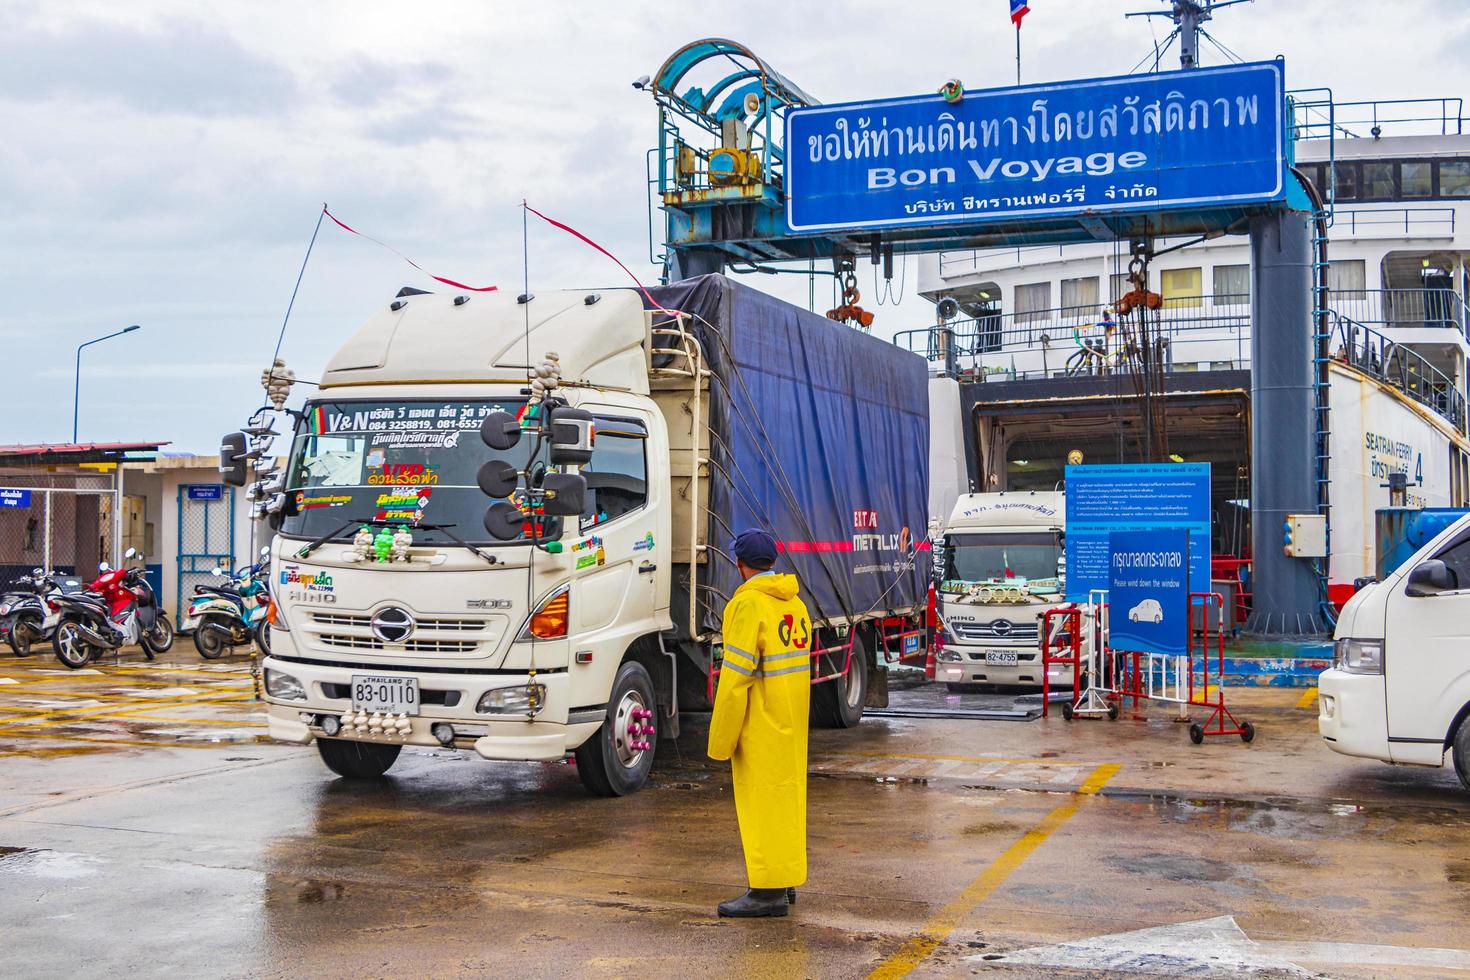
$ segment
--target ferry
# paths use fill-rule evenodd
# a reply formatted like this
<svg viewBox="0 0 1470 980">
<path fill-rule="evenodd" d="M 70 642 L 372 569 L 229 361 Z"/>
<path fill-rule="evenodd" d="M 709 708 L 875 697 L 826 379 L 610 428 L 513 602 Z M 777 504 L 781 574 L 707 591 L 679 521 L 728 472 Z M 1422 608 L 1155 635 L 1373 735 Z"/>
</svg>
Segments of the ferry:
<svg viewBox="0 0 1470 980">
<path fill-rule="evenodd" d="M 931 505 L 942 515 L 959 492 L 1055 490 L 1068 462 L 1132 462 L 1161 455 L 1145 449 L 1140 401 L 1149 400 L 1162 417 L 1167 459 L 1212 464 L 1216 555 L 1244 564 L 1250 560 L 1250 463 L 1252 451 L 1271 451 L 1250 445 L 1252 309 L 1249 242 L 1244 235 L 1225 235 L 1195 242 L 1155 241 L 1146 286 L 1163 299 L 1149 319 L 1164 342 L 1162 379 L 1146 393 L 1131 365 L 1118 302 L 1135 288 L 1128 278 L 1131 256 L 1128 242 L 941 252 L 919 257 L 919 289 L 941 316 L 937 325 L 899 333 L 896 342 L 928 357 L 936 380 L 933 419 L 959 420 L 936 440 L 964 447 L 969 472 L 954 471 Z M 1298 96 L 1294 102 L 1294 164 L 1322 198 L 1327 263 L 1322 272 L 1328 418 L 1325 508 L 1330 515 L 1331 555 L 1325 569 L 1330 600 L 1339 606 L 1375 568 L 1375 511 L 1386 506 L 1459 507 L 1470 505 L 1470 452 L 1466 411 L 1470 276 L 1470 146 L 1461 98 L 1437 98 L 1390 102 L 1322 103 Z"/>
</svg>

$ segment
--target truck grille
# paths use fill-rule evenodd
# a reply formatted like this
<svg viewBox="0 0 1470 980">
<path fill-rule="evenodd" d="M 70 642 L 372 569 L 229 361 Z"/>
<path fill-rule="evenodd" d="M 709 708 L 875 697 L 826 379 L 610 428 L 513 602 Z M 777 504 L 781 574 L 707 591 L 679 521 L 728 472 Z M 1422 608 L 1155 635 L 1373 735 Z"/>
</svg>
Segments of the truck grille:
<svg viewBox="0 0 1470 980">
<path fill-rule="evenodd" d="M 464 618 L 434 618 L 426 617 L 416 619 L 418 629 L 445 632 L 479 632 L 485 630 L 487 623 L 484 619 Z M 324 626 L 349 627 L 371 629 L 371 616 L 331 612 L 313 612 L 311 617 L 315 623 Z"/>
<path fill-rule="evenodd" d="M 399 646 L 408 653 L 464 653 L 473 652 L 479 644 L 472 640 L 445 640 L 412 638 Z M 385 644 L 375 637 L 340 634 L 322 634 L 317 639 L 324 646 L 339 649 L 374 650 L 379 651 L 385 649 Z"/>
<path fill-rule="evenodd" d="M 1005 620 L 998 620 L 987 623 L 964 623 L 954 622 L 947 624 L 958 640 L 983 641 L 1012 644 L 1033 645 L 1037 643 L 1039 638 L 1039 626 L 1036 621 L 1024 622 L 1013 622 Z"/>
</svg>

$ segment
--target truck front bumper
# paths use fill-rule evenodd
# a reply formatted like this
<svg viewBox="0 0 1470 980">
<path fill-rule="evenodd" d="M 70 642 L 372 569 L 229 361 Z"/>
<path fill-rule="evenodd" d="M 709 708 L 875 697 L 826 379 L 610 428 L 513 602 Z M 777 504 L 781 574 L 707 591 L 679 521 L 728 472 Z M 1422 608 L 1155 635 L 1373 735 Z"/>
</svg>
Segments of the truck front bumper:
<svg viewBox="0 0 1470 980">
<path fill-rule="evenodd" d="M 1331 668 L 1319 674 L 1318 719 L 1319 733 L 1330 748 L 1344 755 L 1390 761 L 1391 757 L 1387 733 L 1384 675 L 1358 674 Z"/>
<path fill-rule="evenodd" d="M 267 657 L 261 666 L 297 678 L 306 694 L 304 699 L 286 700 L 266 695 L 268 730 L 273 740 L 306 745 L 320 736 L 385 744 L 444 747 L 432 729 L 441 722 L 453 728 L 452 747 L 471 748 L 485 759 L 511 761 L 554 761 L 566 756 L 599 730 L 606 710 L 602 705 L 571 710 L 571 679 L 566 673 L 538 672 L 535 682 L 546 686 L 545 705 L 532 720 L 521 714 L 481 714 L 474 709 L 486 691 L 529 684 L 529 675 L 493 674 L 419 673 L 388 668 L 368 670 L 278 660 Z M 353 674 L 407 674 L 418 678 L 421 692 L 452 703 L 423 703 L 419 714 L 407 717 L 407 730 L 394 726 L 344 727 L 330 737 L 321 726 L 330 718 L 339 720 L 352 709 L 349 692 Z"/>
<path fill-rule="evenodd" d="M 1004 685 L 1023 685 L 1040 687 L 1042 683 L 1040 651 L 1036 648 L 977 647 L 947 644 L 944 650 L 958 654 L 963 658 L 960 662 L 940 661 L 936 663 L 936 680 L 949 683 L 978 683 Z M 1073 669 L 1068 665 L 1052 664 L 1048 669 L 1048 683 L 1053 686 L 1073 686 Z M 1016 658 L 1016 664 L 990 663 L 986 654 L 1013 654 Z"/>
</svg>

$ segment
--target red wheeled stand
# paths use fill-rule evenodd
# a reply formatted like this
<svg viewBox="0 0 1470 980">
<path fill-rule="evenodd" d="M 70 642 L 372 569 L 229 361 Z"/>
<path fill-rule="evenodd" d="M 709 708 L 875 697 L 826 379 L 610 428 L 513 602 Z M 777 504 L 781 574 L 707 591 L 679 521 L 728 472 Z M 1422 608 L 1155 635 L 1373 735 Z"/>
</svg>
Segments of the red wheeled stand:
<svg viewBox="0 0 1470 980">
<path fill-rule="evenodd" d="M 1202 613 L 1202 630 L 1189 630 L 1189 660 L 1191 667 L 1189 678 L 1189 704 L 1213 709 L 1203 726 L 1197 723 L 1191 724 L 1189 730 L 1191 742 L 1201 744 L 1206 736 L 1220 736 L 1237 735 L 1245 742 L 1251 742 L 1255 734 L 1254 726 L 1249 721 L 1238 721 L 1225 705 L 1223 682 L 1224 668 L 1223 599 L 1219 593 L 1190 593 L 1191 614 L 1198 605 Z M 1195 692 L 1193 665 L 1196 647 L 1200 650 L 1204 681 L 1204 692 Z M 1211 686 L 1211 658 L 1212 646 L 1216 656 L 1216 683 Z M 1214 629 L 1211 625 L 1212 607 L 1214 612 Z"/>
</svg>

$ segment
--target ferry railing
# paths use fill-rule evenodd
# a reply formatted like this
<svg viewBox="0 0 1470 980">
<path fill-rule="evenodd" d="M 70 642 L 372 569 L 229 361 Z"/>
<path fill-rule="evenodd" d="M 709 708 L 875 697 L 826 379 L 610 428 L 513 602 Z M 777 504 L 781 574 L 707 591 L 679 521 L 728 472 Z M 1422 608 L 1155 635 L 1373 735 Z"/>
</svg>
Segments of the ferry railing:
<svg viewBox="0 0 1470 980">
<path fill-rule="evenodd" d="M 1405 235 L 1439 232 L 1447 238 L 1454 235 L 1456 213 L 1454 207 L 1344 207 L 1340 203 L 1336 213 L 1335 230 L 1345 230 L 1350 234 L 1396 234 L 1401 231 Z"/>
<path fill-rule="evenodd" d="M 1335 312 L 1359 324 L 1380 329 L 1405 328 L 1452 328 L 1464 336 L 1470 321 L 1470 309 L 1458 293 L 1451 289 L 1400 289 L 1331 290 L 1328 305 Z"/>
<path fill-rule="evenodd" d="M 1464 131 L 1464 105 L 1461 97 L 1430 98 L 1331 103 L 1332 113 L 1326 112 L 1320 102 L 1303 101 L 1295 104 L 1293 131 L 1297 140 L 1330 138 L 1334 133 L 1348 137 L 1371 138 L 1382 136 L 1431 135 L 1461 135 Z"/>
<path fill-rule="evenodd" d="M 1334 336 L 1332 356 L 1387 384 L 1451 422 L 1459 433 L 1466 433 L 1467 413 L 1465 396 L 1452 379 L 1417 352 L 1400 345 L 1384 334 L 1338 313 L 1334 313 Z"/>
</svg>

